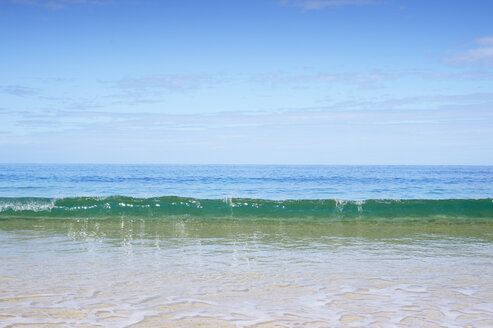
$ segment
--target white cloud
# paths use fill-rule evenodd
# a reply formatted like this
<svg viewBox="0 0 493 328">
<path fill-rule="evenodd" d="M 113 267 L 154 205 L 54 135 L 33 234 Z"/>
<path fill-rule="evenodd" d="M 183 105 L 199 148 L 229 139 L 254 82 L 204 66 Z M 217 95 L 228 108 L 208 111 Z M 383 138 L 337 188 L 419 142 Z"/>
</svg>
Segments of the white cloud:
<svg viewBox="0 0 493 328">
<path fill-rule="evenodd" d="M 184 91 L 196 88 L 205 83 L 213 83 L 219 79 L 218 76 L 202 74 L 172 74 L 162 75 L 157 74 L 153 75 L 149 75 L 136 77 L 125 77 L 115 82 L 119 87 L 128 90 L 128 89 L 141 90 L 149 90 L 154 89 L 172 91 Z"/>
<path fill-rule="evenodd" d="M 21 97 L 30 96 L 37 94 L 39 90 L 34 88 L 18 85 L 6 85 L 4 86 L 0 86 L 0 93 L 5 94 L 7 94 Z"/>
<path fill-rule="evenodd" d="M 296 7 L 301 8 L 307 10 L 316 10 L 333 7 L 352 5 L 362 5 L 376 3 L 372 0 L 282 0 L 278 3 L 282 6 L 292 7 Z"/>
<path fill-rule="evenodd" d="M 478 38 L 476 41 L 479 45 L 486 46 L 493 46 L 493 36 L 485 36 L 487 37 Z"/>
<path fill-rule="evenodd" d="M 446 58 L 446 61 L 455 64 L 493 64 L 493 36 L 484 36 L 473 41 L 476 45 L 474 48 L 467 50 Z"/>
<path fill-rule="evenodd" d="M 57 9 L 61 9 L 70 5 L 80 4 L 97 5 L 104 5 L 108 4 L 113 3 L 113 0 L 7 0 L 12 3 L 26 5 L 30 5 L 47 8 L 55 10 Z"/>
<path fill-rule="evenodd" d="M 401 73 L 388 72 L 377 70 L 367 72 L 322 72 L 306 74 L 292 74 L 280 71 L 259 74 L 251 78 L 252 82 L 267 84 L 274 86 L 289 84 L 287 85 L 302 85 L 314 83 L 341 83 L 352 84 L 364 88 L 372 88 L 376 86 L 378 82 L 396 79 L 405 76 Z"/>
<path fill-rule="evenodd" d="M 429 124 L 472 121 L 491 122 L 493 115 L 489 109 L 493 103 L 493 93 L 476 93 L 472 94 L 422 96 L 374 100 L 370 99 L 358 99 L 316 108 L 294 108 L 274 109 L 267 111 L 225 111 L 206 114 L 172 114 L 143 111 L 119 111 L 67 109 L 41 112 L 37 111 L 28 111 L 12 113 L 15 125 L 23 127 L 22 134 L 29 134 L 48 131 L 57 132 L 69 130 L 117 133 L 133 131 L 137 133 L 165 134 L 174 131 L 192 130 L 197 131 L 219 130 L 233 127 L 247 129 L 266 127 L 283 127 L 302 126 L 306 127 L 324 125 L 330 126 L 367 125 Z"/>
<path fill-rule="evenodd" d="M 195 91 L 204 88 L 210 88 L 225 81 L 226 76 L 218 73 L 214 74 L 156 74 L 137 76 L 127 76 L 115 81 L 110 81 L 106 82 L 114 89 L 118 92 L 109 96 L 111 98 L 115 98 L 119 102 L 136 104 L 157 103 L 162 101 L 163 96 L 173 93 L 185 93 Z"/>
</svg>

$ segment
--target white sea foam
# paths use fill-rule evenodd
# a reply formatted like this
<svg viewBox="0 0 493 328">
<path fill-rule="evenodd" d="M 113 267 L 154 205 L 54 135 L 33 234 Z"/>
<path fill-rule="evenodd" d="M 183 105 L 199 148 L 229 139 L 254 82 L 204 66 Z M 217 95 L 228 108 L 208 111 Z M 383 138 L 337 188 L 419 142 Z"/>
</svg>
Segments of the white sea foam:
<svg viewBox="0 0 493 328">
<path fill-rule="evenodd" d="M 336 209 L 340 212 L 342 212 L 346 203 L 347 203 L 346 201 L 338 199 L 334 199 L 334 200 L 336 204 Z"/>
<path fill-rule="evenodd" d="M 360 213 L 363 212 L 363 206 L 365 203 L 365 201 L 356 201 L 355 203 L 357 206 L 358 213 L 359 211 Z"/>
<path fill-rule="evenodd" d="M 223 198 L 223 201 L 230 206 L 234 206 L 233 205 L 232 197 L 230 196 Z"/>
<path fill-rule="evenodd" d="M 57 206 L 55 206 L 56 199 L 46 200 L 47 201 L 41 200 L 26 200 L 20 199 L 10 200 L 2 199 L 0 202 L 0 213 L 9 210 L 16 211 L 31 211 L 33 212 L 50 211 Z"/>
</svg>

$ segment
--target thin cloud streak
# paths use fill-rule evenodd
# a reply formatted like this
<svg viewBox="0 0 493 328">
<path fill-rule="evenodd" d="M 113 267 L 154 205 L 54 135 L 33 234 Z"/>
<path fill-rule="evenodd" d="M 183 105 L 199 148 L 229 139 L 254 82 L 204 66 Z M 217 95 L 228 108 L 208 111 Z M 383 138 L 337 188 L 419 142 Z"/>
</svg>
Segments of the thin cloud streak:
<svg viewBox="0 0 493 328">
<path fill-rule="evenodd" d="M 269 84 L 272 86 L 276 86 L 286 84 L 299 84 L 322 83 L 342 83 L 353 84 L 362 87 L 374 87 L 378 81 L 388 80 L 392 80 L 403 76 L 404 74 L 401 73 L 387 72 L 377 70 L 365 73 L 351 72 L 323 72 L 308 74 L 292 74 L 279 71 L 255 75 L 251 78 L 251 82 Z"/>
<path fill-rule="evenodd" d="M 214 84 L 219 82 L 222 80 L 220 76 L 216 74 L 175 74 L 159 75 L 151 75 L 136 77 L 126 77 L 114 82 L 117 87 L 128 90 L 130 89 L 142 91 L 148 90 L 152 90 L 181 91 L 179 92 L 195 89 L 206 84 Z"/>
<path fill-rule="evenodd" d="M 48 9 L 55 10 L 62 9 L 69 6 L 74 5 L 98 5 L 96 6 L 107 5 L 115 2 L 112 0 L 7 0 L 11 3 L 23 5 L 28 5 L 46 8 Z"/>
<path fill-rule="evenodd" d="M 117 99 L 116 103 L 141 104 L 147 104 L 158 103 L 162 101 L 162 97 L 171 93 L 185 93 L 195 91 L 204 88 L 208 88 L 216 86 L 228 80 L 224 74 L 204 74 L 199 73 L 195 74 L 157 74 L 138 76 L 130 76 L 124 77 L 118 80 L 105 82 L 112 89 L 117 91 L 107 97 Z"/>
<path fill-rule="evenodd" d="M 6 85 L 4 86 L 0 86 L 0 93 L 16 96 L 23 97 L 35 95 L 39 93 L 39 90 L 35 88 L 28 87 L 19 85 Z"/>
<path fill-rule="evenodd" d="M 287 7 L 292 7 L 301 8 L 305 10 L 317 10 L 334 7 L 347 6 L 375 4 L 375 1 L 369 0 L 280 0 L 279 5 Z"/>
<path fill-rule="evenodd" d="M 276 127 L 288 130 L 292 127 L 301 126 L 351 126 L 449 124 L 472 121 L 491 122 L 493 115 L 489 109 L 493 103 L 493 94 L 469 94 L 453 96 L 413 97 L 387 100 L 335 104 L 329 107 L 311 108 L 297 108 L 257 112 L 220 112 L 212 114 L 168 114 L 148 112 L 126 112 L 61 110 L 39 114 L 29 112 L 17 113 L 15 121 L 17 125 L 25 127 L 28 134 L 37 133 L 72 131 L 105 131 L 110 134 L 127 132 L 164 134 L 174 131 L 218 131 L 229 128 L 241 128 L 253 133 L 254 129 L 265 127 Z M 424 102 L 425 106 L 417 106 Z"/>
<path fill-rule="evenodd" d="M 488 65 L 493 64 L 493 36 L 486 36 L 474 40 L 476 47 L 459 53 L 449 57 L 445 58 L 446 61 L 453 64 L 486 64 Z"/>
</svg>

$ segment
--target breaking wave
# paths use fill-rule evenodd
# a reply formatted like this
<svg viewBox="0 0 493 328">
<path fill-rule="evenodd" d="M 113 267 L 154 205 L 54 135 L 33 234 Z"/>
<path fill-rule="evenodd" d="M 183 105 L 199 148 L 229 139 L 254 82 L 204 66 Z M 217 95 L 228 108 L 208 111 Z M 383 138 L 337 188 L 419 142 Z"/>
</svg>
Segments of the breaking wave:
<svg viewBox="0 0 493 328">
<path fill-rule="evenodd" d="M 109 219 L 113 218 L 148 219 L 277 219 L 301 220 L 306 219 L 336 221 L 369 220 L 381 221 L 424 220 L 465 221 L 493 221 L 493 199 L 454 199 L 432 200 L 427 199 L 403 200 L 393 200 L 373 199 L 362 201 L 347 201 L 334 199 L 276 200 L 237 198 L 215 199 L 201 199 L 172 196 L 145 198 L 138 198 L 122 196 L 113 196 L 109 197 L 80 197 L 53 199 L 49 198 L 0 198 L 0 218 L 42 218 Z"/>
</svg>

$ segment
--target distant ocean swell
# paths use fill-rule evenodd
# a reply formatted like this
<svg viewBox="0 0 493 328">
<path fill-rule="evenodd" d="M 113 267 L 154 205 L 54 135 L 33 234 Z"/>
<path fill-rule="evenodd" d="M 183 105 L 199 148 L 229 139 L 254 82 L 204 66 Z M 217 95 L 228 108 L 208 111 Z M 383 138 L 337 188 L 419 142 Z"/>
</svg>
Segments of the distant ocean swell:
<svg viewBox="0 0 493 328">
<path fill-rule="evenodd" d="M 138 198 L 119 196 L 101 198 L 81 197 L 53 199 L 47 198 L 0 198 L 0 218 L 15 218 L 110 219 L 114 218 L 145 219 L 306 219 L 340 221 L 367 220 L 384 221 L 420 220 L 469 221 L 493 221 L 493 199 L 456 199 L 434 200 L 382 200 L 346 201 L 329 199 L 323 200 L 285 200 L 281 201 L 258 199 L 229 198 L 223 199 L 200 199 L 171 196 L 148 198 Z"/>
</svg>

